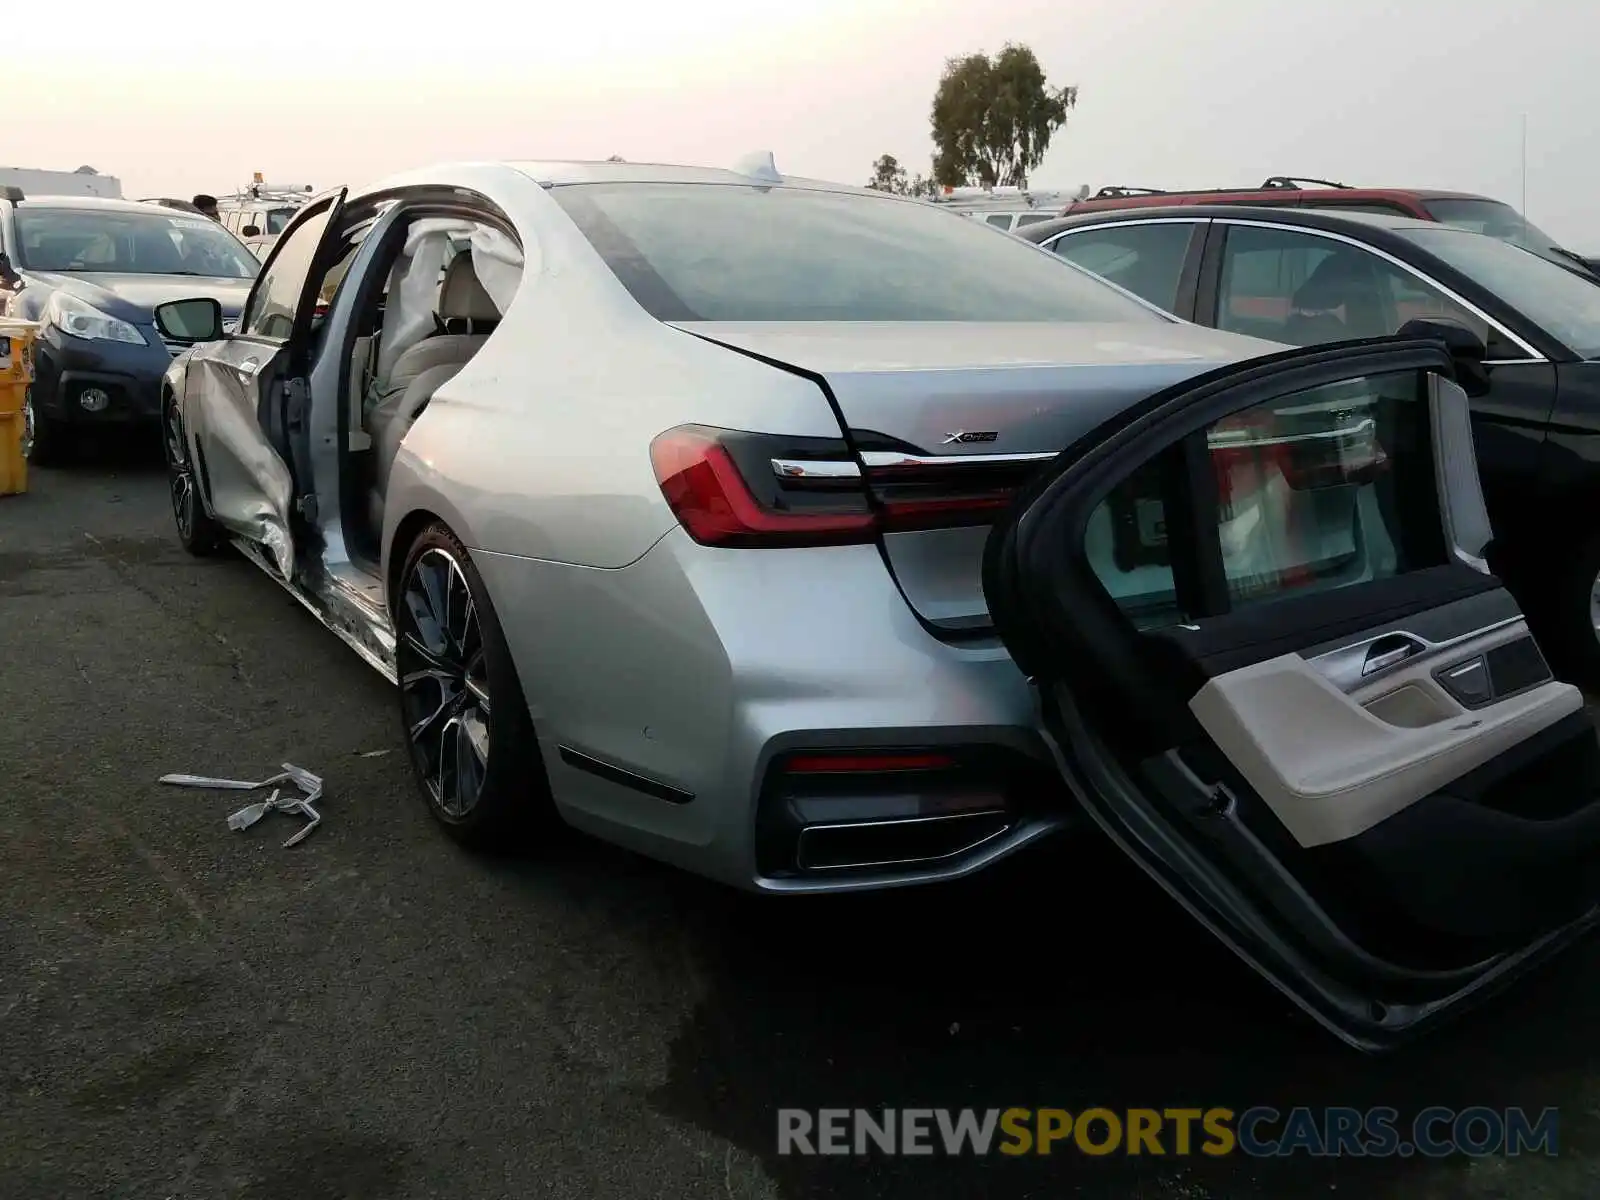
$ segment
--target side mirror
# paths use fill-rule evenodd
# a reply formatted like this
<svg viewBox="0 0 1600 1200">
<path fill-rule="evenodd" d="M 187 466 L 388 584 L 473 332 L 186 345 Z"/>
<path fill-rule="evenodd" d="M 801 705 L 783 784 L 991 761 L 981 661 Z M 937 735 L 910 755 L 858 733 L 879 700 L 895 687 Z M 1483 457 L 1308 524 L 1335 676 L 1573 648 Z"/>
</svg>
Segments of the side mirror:
<svg viewBox="0 0 1600 1200">
<path fill-rule="evenodd" d="M 260 236 L 260 228 L 254 225 L 245 225 L 241 231 L 241 236 L 246 238 Z"/>
<path fill-rule="evenodd" d="M 1483 361 L 1487 358 L 1487 347 L 1476 332 L 1461 322 L 1444 317 L 1410 320 L 1396 332 L 1399 337 L 1427 338 L 1444 342 L 1455 364 L 1457 381 L 1470 398 L 1477 398 L 1487 394 L 1490 388 L 1489 372 Z"/>
<path fill-rule="evenodd" d="M 154 321 L 157 329 L 163 336 L 186 342 L 200 342 L 216 340 L 223 336 L 223 316 L 219 302 L 211 298 L 196 298 L 169 302 L 157 306 L 154 310 Z"/>
</svg>

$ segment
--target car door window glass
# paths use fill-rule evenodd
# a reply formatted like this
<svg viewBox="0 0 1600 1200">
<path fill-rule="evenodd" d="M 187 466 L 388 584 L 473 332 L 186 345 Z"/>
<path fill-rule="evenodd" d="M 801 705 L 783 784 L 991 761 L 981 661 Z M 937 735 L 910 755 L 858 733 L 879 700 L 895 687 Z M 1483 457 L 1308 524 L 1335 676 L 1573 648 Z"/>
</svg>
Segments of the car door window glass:
<svg viewBox="0 0 1600 1200">
<path fill-rule="evenodd" d="M 1527 356 L 1484 321 L 1414 274 L 1361 247 L 1297 230 L 1234 226 L 1226 234 L 1216 324 L 1222 329 L 1298 346 L 1392 335 L 1413 318 L 1444 318 L 1466 326 L 1486 343 L 1491 359 Z"/>
<path fill-rule="evenodd" d="M 998 214 L 987 217 L 988 223 L 998 228 L 1010 230 L 1013 219 L 1011 215 L 1007 214 Z"/>
<path fill-rule="evenodd" d="M 331 211 L 328 207 L 307 220 L 277 247 L 278 252 L 262 272 L 240 329 L 245 335 L 284 340 L 288 338 L 293 327 L 295 314 Z"/>
<path fill-rule="evenodd" d="M 1340 588 L 1437 566 L 1446 561 L 1433 465 L 1427 379 L 1420 371 L 1355 379 L 1279 397 L 1216 422 L 1203 431 L 1208 478 L 1203 485 L 1170 465 L 1180 448 L 1134 472 L 1105 498 L 1090 517 L 1085 549 L 1095 575 L 1137 627 L 1152 628 L 1192 620 L 1191 605 L 1180 599 L 1169 551 L 1168 503 L 1175 477 L 1200 500 L 1214 487 L 1217 546 L 1230 611 L 1293 594 Z"/>
<path fill-rule="evenodd" d="M 1104 228 L 1098 227 L 1064 235 L 1050 247 L 1059 255 L 1170 312 L 1177 307 L 1179 282 L 1194 228 L 1193 223 L 1162 222 Z"/>
</svg>

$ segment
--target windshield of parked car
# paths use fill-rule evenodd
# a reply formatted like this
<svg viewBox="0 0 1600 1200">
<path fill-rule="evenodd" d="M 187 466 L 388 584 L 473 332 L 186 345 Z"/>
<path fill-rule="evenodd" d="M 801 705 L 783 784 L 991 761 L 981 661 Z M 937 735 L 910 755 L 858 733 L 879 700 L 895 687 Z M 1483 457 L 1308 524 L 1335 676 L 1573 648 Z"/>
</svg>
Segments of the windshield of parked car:
<svg viewBox="0 0 1600 1200">
<path fill-rule="evenodd" d="M 1170 319 L 1096 278 L 1031 244 L 930 204 L 852 193 L 753 185 L 633 183 L 558 186 L 551 193 L 638 302 L 661 321 L 775 321 L 1165 322 Z"/>
<path fill-rule="evenodd" d="M 1402 234 L 1482 286 L 1585 359 L 1600 358 L 1600 285 L 1510 242 L 1446 227 L 1417 227 L 1404 229 Z"/>
<path fill-rule="evenodd" d="M 1513 242 L 1544 253 L 1559 244 L 1552 237 L 1533 225 L 1515 208 L 1500 201 L 1474 198 L 1429 199 L 1424 205 L 1434 220 L 1458 228 Z"/>
<path fill-rule="evenodd" d="M 158 275 L 191 275 L 231 278 L 254 278 L 261 264 L 240 242 L 214 221 L 203 216 L 152 206 L 149 212 L 67 207 L 56 208 L 22 205 L 15 212 L 18 266 L 38 271 L 67 272 L 105 272 Z"/>
</svg>

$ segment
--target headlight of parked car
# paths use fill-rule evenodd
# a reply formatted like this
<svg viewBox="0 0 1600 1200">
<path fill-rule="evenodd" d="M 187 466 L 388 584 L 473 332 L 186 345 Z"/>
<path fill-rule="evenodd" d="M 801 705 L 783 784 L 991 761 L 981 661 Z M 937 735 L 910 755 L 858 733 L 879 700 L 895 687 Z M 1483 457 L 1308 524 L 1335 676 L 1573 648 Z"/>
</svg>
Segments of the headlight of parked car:
<svg viewBox="0 0 1600 1200">
<path fill-rule="evenodd" d="M 45 319 L 70 336 L 91 340 L 107 340 L 139 345 L 147 344 L 146 339 L 133 325 L 104 313 L 83 301 L 59 291 L 52 294 L 45 311 Z"/>
</svg>

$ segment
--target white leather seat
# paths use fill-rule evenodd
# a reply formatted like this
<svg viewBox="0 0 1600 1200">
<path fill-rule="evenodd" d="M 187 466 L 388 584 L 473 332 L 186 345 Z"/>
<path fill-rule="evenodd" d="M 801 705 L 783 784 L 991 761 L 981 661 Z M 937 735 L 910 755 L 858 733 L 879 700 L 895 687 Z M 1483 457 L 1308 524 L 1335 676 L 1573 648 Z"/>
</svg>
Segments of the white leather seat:
<svg viewBox="0 0 1600 1200">
<path fill-rule="evenodd" d="M 486 332 L 458 332 L 453 329 L 459 324 L 470 329 L 479 322 L 495 323 L 500 314 L 473 270 L 470 253 L 460 253 L 450 263 L 441 286 L 437 312 L 448 331 L 427 338 L 403 352 L 396 361 L 387 380 L 381 382 L 375 402 L 367 416 L 367 428 L 373 439 L 374 479 L 372 511 L 376 528 L 381 528 L 382 506 L 392 464 L 406 433 L 439 386 L 465 366 L 490 335 Z"/>
</svg>

